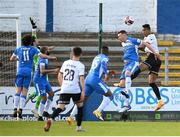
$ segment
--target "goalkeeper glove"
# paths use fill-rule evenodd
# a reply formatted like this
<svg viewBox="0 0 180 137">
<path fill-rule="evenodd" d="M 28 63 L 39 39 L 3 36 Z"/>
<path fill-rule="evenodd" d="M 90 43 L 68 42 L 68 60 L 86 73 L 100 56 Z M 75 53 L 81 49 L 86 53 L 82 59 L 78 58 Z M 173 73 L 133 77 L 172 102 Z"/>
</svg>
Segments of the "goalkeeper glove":
<svg viewBox="0 0 180 137">
<path fill-rule="evenodd" d="M 32 18 L 33 17 L 30 17 L 30 21 L 33 29 L 36 29 L 37 28 L 36 24 Z"/>
</svg>

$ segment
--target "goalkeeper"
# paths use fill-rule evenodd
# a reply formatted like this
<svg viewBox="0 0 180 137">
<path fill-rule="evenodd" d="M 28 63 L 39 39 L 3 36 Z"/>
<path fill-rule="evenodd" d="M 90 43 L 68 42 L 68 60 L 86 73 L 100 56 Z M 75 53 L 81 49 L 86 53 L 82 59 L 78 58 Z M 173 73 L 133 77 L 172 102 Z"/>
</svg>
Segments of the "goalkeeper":
<svg viewBox="0 0 180 137">
<path fill-rule="evenodd" d="M 35 106 L 35 110 L 34 108 L 31 112 L 35 115 L 33 116 L 38 117 L 38 110 L 41 100 L 41 96 L 36 93 L 36 91 L 33 92 L 33 93 L 29 95 L 26 101 L 26 105 L 29 101 L 30 100 L 31 100 L 35 98 L 36 98 Z M 32 27 L 32 33 L 33 41 L 32 45 L 38 47 L 36 48 L 40 49 L 39 42 L 37 38 L 37 28 L 36 24 L 32 18 L 30 16 L 30 20 Z M 35 68 L 36 71 L 36 69 L 38 60 L 38 56 L 35 55 L 33 60 Z M 49 51 L 55 48 L 53 47 L 55 46 L 52 46 L 48 48 L 48 52 Z M 48 77 L 47 78 L 48 80 Z"/>
</svg>

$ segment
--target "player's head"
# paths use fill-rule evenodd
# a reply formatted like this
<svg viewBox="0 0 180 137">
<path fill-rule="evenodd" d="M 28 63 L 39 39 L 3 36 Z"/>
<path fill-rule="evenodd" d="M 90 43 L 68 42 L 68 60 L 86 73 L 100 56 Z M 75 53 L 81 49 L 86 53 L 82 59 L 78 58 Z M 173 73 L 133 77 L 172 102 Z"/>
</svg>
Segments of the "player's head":
<svg viewBox="0 0 180 137">
<path fill-rule="evenodd" d="M 40 52 L 47 55 L 48 53 L 48 47 L 44 46 L 40 48 Z"/>
<path fill-rule="evenodd" d="M 125 42 L 127 39 L 128 38 L 127 33 L 125 30 L 122 30 L 118 32 L 118 40 L 121 42 Z"/>
<path fill-rule="evenodd" d="M 28 34 L 25 34 L 22 39 L 22 45 L 27 46 L 31 45 L 32 43 L 32 36 Z"/>
<path fill-rule="evenodd" d="M 151 28 L 149 24 L 146 24 L 142 25 L 142 32 L 145 37 L 147 37 L 151 32 Z"/>
<path fill-rule="evenodd" d="M 76 57 L 80 57 L 82 54 L 82 49 L 79 47 L 74 47 L 72 50 L 72 55 Z"/>
<path fill-rule="evenodd" d="M 103 46 L 101 50 L 101 53 L 107 55 L 109 54 L 109 48 L 107 46 Z"/>
</svg>

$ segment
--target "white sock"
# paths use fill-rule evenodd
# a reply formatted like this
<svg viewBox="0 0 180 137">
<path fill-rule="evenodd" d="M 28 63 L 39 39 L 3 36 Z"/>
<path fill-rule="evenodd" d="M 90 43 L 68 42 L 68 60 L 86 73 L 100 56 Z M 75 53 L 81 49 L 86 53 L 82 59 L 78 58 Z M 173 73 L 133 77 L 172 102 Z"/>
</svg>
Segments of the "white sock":
<svg viewBox="0 0 180 137">
<path fill-rule="evenodd" d="M 128 94 L 130 89 L 132 84 L 131 77 L 126 77 L 125 80 L 125 90 L 128 91 L 128 93 L 126 94 Z"/>
<path fill-rule="evenodd" d="M 45 107 L 44 111 L 48 112 L 50 105 L 51 107 L 52 100 L 48 99 L 45 105 Z"/>
<path fill-rule="evenodd" d="M 38 111 L 38 115 L 41 116 L 42 116 L 42 115 L 44 111 L 46 101 L 41 101 Z"/>
<path fill-rule="evenodd" d="M 23 109 L 25 107 L 26 97 L 26 96 L 21 95 L 20 100 L 20 109 Z"/>
<path fill-rule="evenodd" d="M 124 101 L 124 106 L 129 106 L 130 105 L 129 100 L 129 98 L 126 98 Z"/>
<path fill-rule="evenodd" d="M 20 99 L 20 94 L 16 93 L 14 97 L 14 108 L 18 108 Z"/>
<path fill-rule="evenodd" d="M 111 101 L 113 97 L 114 96 L 106 97 L 104 96 L 102 101 L 100 105 L 97 109 L 98 110 L 101 112 L 103 109 L 104 111 L 104 109 Z"/>
<path fill-rule="evenodd" d="M 125 101 L 126 97 L 120 93 L 120 99 L 121 101 Z"/>
<path fill-rule="evenodd" d="M 77 105 L 74 105 L 74 107 L 70 115 L 71 117 L 75 117 L 75 115 L 76 115 L 78 110 L 77 109 Z"/>
</svg>

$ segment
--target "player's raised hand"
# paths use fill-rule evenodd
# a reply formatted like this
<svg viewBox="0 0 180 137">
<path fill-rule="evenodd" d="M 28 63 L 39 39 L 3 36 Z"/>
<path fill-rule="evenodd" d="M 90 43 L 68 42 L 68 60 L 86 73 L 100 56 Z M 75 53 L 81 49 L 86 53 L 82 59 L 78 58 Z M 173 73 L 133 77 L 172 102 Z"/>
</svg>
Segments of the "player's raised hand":
<svg viewBox="0 0 180 137">
<path fill-rule="evenodd" d="M 37 28 L 36 23 L 33 19 L 34 18 L 30 17 L 30 21 L 33 29 L 36 29 Z"/>
</svg>

